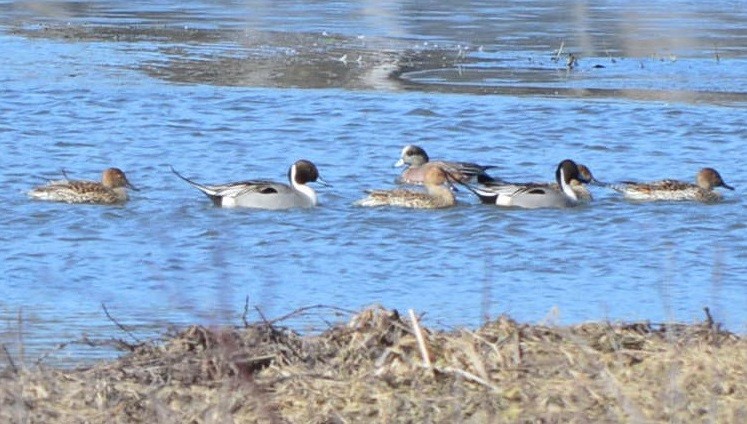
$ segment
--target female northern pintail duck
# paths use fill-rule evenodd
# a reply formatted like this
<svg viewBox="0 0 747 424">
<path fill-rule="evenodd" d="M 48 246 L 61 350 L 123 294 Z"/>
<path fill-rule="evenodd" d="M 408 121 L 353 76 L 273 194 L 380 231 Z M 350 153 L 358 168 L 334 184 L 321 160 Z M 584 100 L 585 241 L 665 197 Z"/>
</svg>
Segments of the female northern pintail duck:
<svg viewBox="0 0 747 424">
<path fill-rule="evenodd" d="M 626 181 L 616 184 L 611 184 L 607 186 L 623 194 L 625 198 L 633 200 L 654 201 L 658 200 L 667 201 L 686 201 L 715 202 L 721 200 L 722 195 L 714 190 L 714 187 L 723 187 L 730 190 L 734 190 L 734 188 L 726 184 L 718 172 L 712 168 L 703 168 L 698 173 L 696 179 L 697 184 L 668 179 L 654 182 L 641 183 Z"/>
<path fill-rule="evenodd" d="M 36 199 L 70 203 L 95 204 L 107 205 L 120 204 L 128 201 L 127 188 L 138 191 L 127 179 L 123 171 L 117 168 L 108 168 L 103 172 L 101 182 L 66 180 L 54 181 L 44 186 L 37 187 L 28 192 L 28 196 Z"/>
<path fill-rule="evenodd" d="M 428 193 L 400 189 L 392 190 L 374 190 L 368 191 L 368 196 L 356 202 L 355 204 L 361 206 L 373 207 L 378 206 L 395 206 L 411 208 L 428 209 L 445 208 L 455 205 L 456 201 L 450 186 L 445 186 L 445 184 L 450 185 L 450 177 L 444 169 L 437 167 L 430 167 L 425 174 L 423 183 Z"/>
<path fill-rule="evenodd" d="M 441 161 L 430 161 L 428 156 L 424 149 L 415 145 L 407 145 L 402 150 L 400 159 L 395 163 L 395 167 L 399 167 L 407 165 L 407 167 L 397 179 L 396 183 L 411 184 L 422 184 L 428 169 L 435 166 L 443 169 L 447 172 L 459 182 L 468 182 L 474 180 L 481 182 L 495 181 L 495 179 L 487 174 L 486 170 L 495 167 L 490 165 L 486 166 L 467 162 Z"/>
<path fill-rule="evenodd" d="M 536 183 L 516 184 L 512 183 L 492 184 L 476 187 L 464 184 L 471 191 L 478 196 L 483 203 L 509 207 L 534 208 L 559 208 L 575 206 L 583 201 L 573 187 L 579 187 L 573 181 L 580 182 L 582 178 L 579 174 L 579 169 L 577 164 L 571 160 L 567 159 L 559 163 L 556 170 L 557 189 L 546 183 Z"/>
<path fill-rule="evenodd" d="M 188 179 L 180 174 L 172 167 L 171 169 L 177 176 L 206 194 L 213 202 L 215 206 L 228 208 L 233 207 L 241 207 L 265 209 L 272 209 L 307 208 L 316 206 L 318 202 L 317 193 L 306 183 L 319 181 L 325 183 L 320 177 L 317 167 L 311 162 L 307 160 L 298 160 L 289 168 L 288 175 L 290 185 L 276 182 L 261 180 L 246 181 L 217 185 L 203 185 Z"/>
</svg>

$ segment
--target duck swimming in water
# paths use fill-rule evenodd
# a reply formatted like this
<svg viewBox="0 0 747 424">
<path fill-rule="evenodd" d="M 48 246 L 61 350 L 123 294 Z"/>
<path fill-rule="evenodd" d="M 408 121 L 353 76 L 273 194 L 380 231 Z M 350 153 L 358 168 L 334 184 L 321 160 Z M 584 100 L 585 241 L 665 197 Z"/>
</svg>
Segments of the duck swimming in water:
<svg viewBox="0 0 747 424">
<path fill-rule="evenodd" d="M 469 162 L 443 161 L 431 161 L 425 150 L 418 146 L 414 145 L 408 145 L 403 148 L 399 160 L 395 163 L 395 167 L 408 166 L 396 180 L 397 183 L 406 184 L 422 184 L 424 180 L 426 172 L 433 167 L 439 167 L 448 172 L 450 176 L 461 182 L 467 182 L 474 181 L 483 182 L 498 181 L 486 173 L 486 170 L 495 167 L 490 165 L 480 165 Z"/>
<path fill-rule="evenodd" d="M 719 173 L 714 168 L 702 168 L 697 175 L 695 184 L 669 179 L 651 182 L 637 182 L 625 181 L 615 184 L 607 184 L 608 187 L 623 194 L 626 199 L 644 201 L 685 201 L 716 202 L 722 199 L 722 194 L 714 190 L 715 187 L 721 187 L 731 190 L 735 189 L 725 183 Z"/>
<path fill-rule="evenodd" d="M 580 184 L 581 178 L 578 165 L 569 158 L 559 163 L 556 169 L 556 181 L 557 187 L 553 187 L 551 183 L 508 183 L 488 184 L 481 186 L 474 186 L 463 184 L 471 191 L 478 196 L 483 203 L 504 207 L 515 207 L 532 209 L 537 208 L 562 208 L 575 206 L 582 203 L 582 199 L 574 188 L 575 184 Z"/>
<path fill-rule="evenodd" d="M 354 203 L 359 206 L 373 207 L 378 206 L 393 206 L 422 209 L 433 209 L 450 207 L 456 204 L 455 196 L 450 186 L 450 177 L 444 169 L 435 166 L 429 168 L 425 174 L 423 182 L 427 192 L 420 192 L 402 189 L 388 190 L 373 190 L 368 192 L 368 196 Z"/>
<path fill-rule="evenodd" d="M 238 207 L 268 209 L 310 208 L 318 205 L 317 193 L 307 183 L 318 181 L 325 184 L 319 174 L 317 167 L 311 162 L 307 160 L 298 160 L 289 168 L 288 175 L 290 185 L 266 180 L 254 180 L 215 185 L 204 185 L 193 181 L 181 175 L 172 167 L 171 169 L 176 175 L 208 196 L 216 206 L 227 208 Z"/>
<path fill-rule="evenodd" d="M 28 196 L 35 199 L 50 201 L 70 203 L 112 205 L 125 203 L 128 199 L 127 188 L 138 191 L 127 179 L 123 171 L 118 168 L 108 168 L 103 172 L 101 182 L 74 180 L 61 180 L 51 182 L 44 186 L 34 188 L 28 192 Z"/>
</svg>

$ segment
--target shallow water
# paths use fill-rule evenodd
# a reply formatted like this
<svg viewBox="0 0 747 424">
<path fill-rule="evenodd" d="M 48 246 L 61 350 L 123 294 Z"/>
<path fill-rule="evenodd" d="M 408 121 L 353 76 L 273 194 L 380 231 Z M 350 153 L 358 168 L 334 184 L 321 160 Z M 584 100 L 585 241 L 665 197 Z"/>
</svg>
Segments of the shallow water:
<svg viewBox="0 0 747 424">
<path fill-rule="evenodd" d="M 248 297 L 248 319 L 280 316 L 300 307 L 321 304 L 353 309 L 373 303 L 425 312 L 431 326 L 478 325 L 485 317 L 506 313 L 520 320 L 571 323 L 587 320 L 702 320 L 705 306 L 732 330 L 744 332 L 747 321 L 747 236 L 743 193 L 747 178 L 741 168 L 747 83 L 746 10 L 726 1 L 701 6 L 689 3 L 574 2 L 572 7 L 538 0 L 497 7 L 491 2 L 445 5 L 441 2 L 191 2 L 168 5 L 144 2 L 3 2 L 0 125 L 2 191 L 0 245 L 5 277 L 0 298 L 0 341 L 13 354 L 33 360 L 46 352 L 79 360 L 109 355 L 110 351 L 72 346 L 56 353 L 55 344 L 81 338 L 129 337 L 107 318 L 101 304 L 139 339 L 161 333 L 171 325 L 240 323 Z M 431 156 L 496 164 L 495 174 L 510 180 L 551 180 L 556 163 L 568 156 L 589 166 L 600 180 L 676 178 L 691 181 L 699 168 L 713 165 L 736 190 L 719 204 L 632 204 L 597 188 L 593 205 L 570 210 L 502 210 L 481 205 L 461 190 L 459 207 L 438 212 L 351 207 L 364 188 L 390 188 L 398 171 L 392 167 L 405 143 L 422 145 Z M 284 180 L 288 166 L 302 156 L 315 162 L 331 188 L 319 187 L 320 209 L 279 212 L 215 209 L 206 198 L 169 172 L 169 164 L 195 180 L 212 183 L 259 177 Z M 66 171 L 73 178 L 96 179 L 107 166 L 120 166 L 139 189 L 125 207 L 72 206 L 28 200 L 25 191 Z M 299 329 L 323 328 L 332 315 L 325 311 L 287 322 Z M 578 65 L 567 68 L 567 51 L 578 57 Z M 395 68 L 399 79 L 385 78 Z"/>
</svg>

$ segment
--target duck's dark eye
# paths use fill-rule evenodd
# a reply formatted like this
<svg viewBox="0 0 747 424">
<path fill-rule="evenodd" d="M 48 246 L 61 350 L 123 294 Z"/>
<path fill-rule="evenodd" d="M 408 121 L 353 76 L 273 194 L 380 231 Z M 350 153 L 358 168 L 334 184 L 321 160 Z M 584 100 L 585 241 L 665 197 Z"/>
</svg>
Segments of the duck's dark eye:
<svg viewBox="0 0 747 424">
<path fill-rule="evenodd" d="M 266 187 L 261 190 L 260 193 L 265 194 L 279 193 L 278 192 L 275 188 L 270 187 Z"/>
<path fill-rule="evenodd" d="M 528 191 L 529 194 L 543 194 L 546 192 L 542 189 L 540 188 L 536 188 Z"/>
</svg>

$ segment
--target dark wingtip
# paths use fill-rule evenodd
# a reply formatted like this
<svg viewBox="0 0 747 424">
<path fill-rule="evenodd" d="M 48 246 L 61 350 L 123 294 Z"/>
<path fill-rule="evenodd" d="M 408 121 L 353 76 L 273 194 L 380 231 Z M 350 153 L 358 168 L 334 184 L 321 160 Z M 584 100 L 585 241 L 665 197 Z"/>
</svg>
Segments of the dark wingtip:
<svg viewBox="0 0 747 424">
<path fill-rule="evenodd" d="M 478 183 L 483 184 L 497 183 L 501 183 L 505 182 L 502 179 L 494 177 L 486 173 L 480 173 L 482 174 L 478 174 L 476 179 Z M 490 166 L 491 168 L 494 166 Z"/>
<path fill-rule="evenodd" d="M 453 183 L 456 183 L 463 184 L 461 180 L 455 176 L 453 174 L 443 167 L 438 167 L 444 174 L 446 177 L 447 182 L 450 187 L 453 191 L 458 192 L 458 190 L 455 184 Z"/>
<path fill-rule="evenodd" d="M 480 198 L 482 202 L 487 203 L 486 201 L 486 197 L 480 193 L 473 187 L 469 184 L 458 179 L 453 177 L 450 173 L 447 172 L 447 175 L 450 180 L 453 180 L 450 182 L 455 182 L 459 185 L 463 186 L 464 187 L 469 191 Z M 452 186 L 455 188 L 456 190 L 456 186 Z"/>
<path fill-rule="evenodd" d="M 484 195 L 477 193 L 476 193 L 482 204 L 490 204 L 495 205 L 497 200 L 498 195 Z"/>
<path fill-rule="evenodd" d="M 477 182 L 483 184 L 487 182 L 494 182 L 494 178 L 484 173 L 480 173 L 482 174 L 478 174 L 476 178 Z"/>
</svg>

